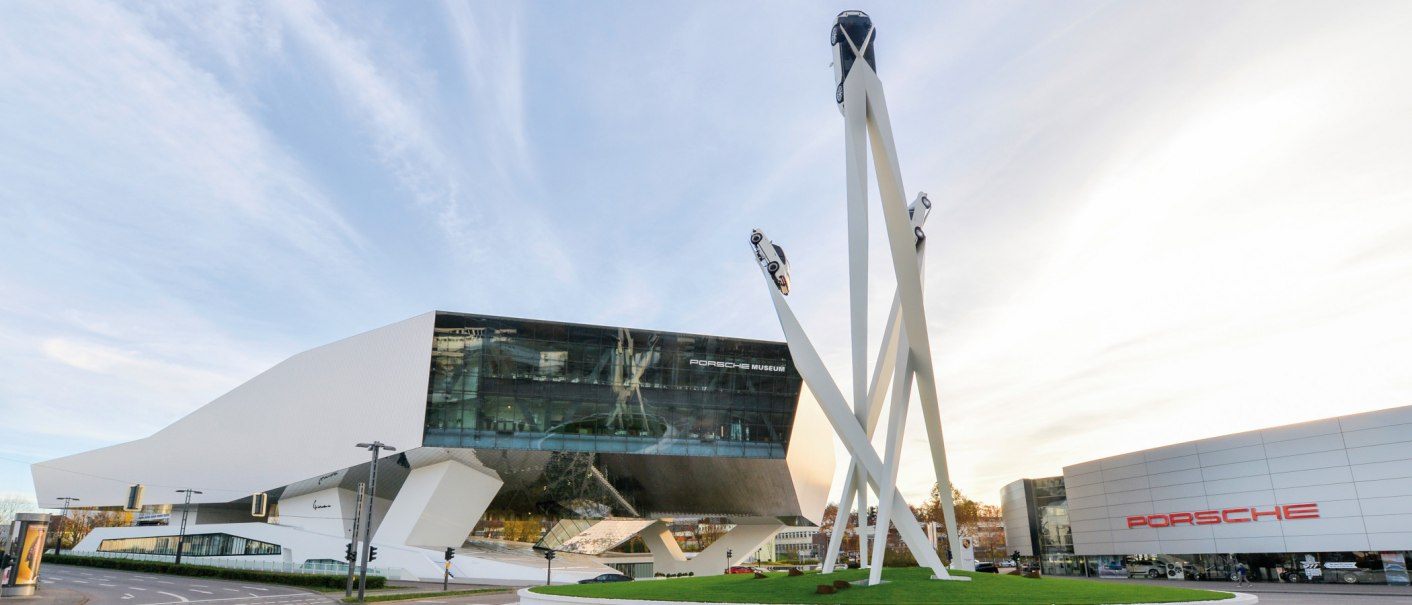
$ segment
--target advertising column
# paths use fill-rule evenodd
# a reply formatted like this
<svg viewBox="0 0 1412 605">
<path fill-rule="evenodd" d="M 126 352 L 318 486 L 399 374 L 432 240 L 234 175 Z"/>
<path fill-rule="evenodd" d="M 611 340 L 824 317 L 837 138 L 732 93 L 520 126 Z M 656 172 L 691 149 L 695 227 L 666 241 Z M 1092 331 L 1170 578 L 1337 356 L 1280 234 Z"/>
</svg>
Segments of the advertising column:
<svg viewBox="0 0 1412 605">
<path fill-rule="evenodd" d="M 0 592 L 4 596 L 28 596 L 34 593 L 49 523 L 50 515 L 42 513 L 18 513 L 12 529 L 12 540 L 9 555 L 10 566 L 6 575 L 3 588 Z"/>
</svg>

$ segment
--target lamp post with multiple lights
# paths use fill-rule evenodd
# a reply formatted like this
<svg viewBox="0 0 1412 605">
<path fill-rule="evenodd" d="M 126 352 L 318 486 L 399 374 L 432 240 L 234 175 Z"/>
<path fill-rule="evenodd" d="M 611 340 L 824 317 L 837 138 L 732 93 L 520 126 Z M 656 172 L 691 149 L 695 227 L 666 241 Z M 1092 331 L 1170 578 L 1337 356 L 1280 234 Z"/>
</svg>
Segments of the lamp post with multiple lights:
<svg viewBox="0 0 1412 605">
<path fill-rule="evenodd" d="M 372 553 L 371 544 L 371 535 L 373 507 L 376 491 L 377 463 L 381 450 L 396 451 L 396 448 L 378 441 L 374 441 L 370 443 L 357 443 L 356 447 L 368 449 L 371 453 L 369 472 L 368 490 L 363 518 L 363 532 L 362 561 L 359 574 L 358 601 L 364 601 L 368 563 Z"/>
<path fill-rule="evenodd" d="M 62 531 L 58 532 L 58 540 L 55 549 L 55 555 L 60 555 L 63 544 L 64 535 L 69 529 L 69 520 L 68 515 L 71 502 L 80 500 L 79 498 L 69 497 L 59 497 L 55 499 L 64 501 L 62 517 L 63 521 Z"/>
<path fill-rule="evenodd" d="M 192 489 L 180 489 L 175 491 L 178 493 L 185 493 L 185 501 L 182 512 L 182 519 L 179 531 L 179 535 L 175 558 L 175 564 L 180 565 L 182 560 L 184 541 L 184 535 L 191 498 L 192 494 L 202 494 L 203 492 Z"/>
</svg>

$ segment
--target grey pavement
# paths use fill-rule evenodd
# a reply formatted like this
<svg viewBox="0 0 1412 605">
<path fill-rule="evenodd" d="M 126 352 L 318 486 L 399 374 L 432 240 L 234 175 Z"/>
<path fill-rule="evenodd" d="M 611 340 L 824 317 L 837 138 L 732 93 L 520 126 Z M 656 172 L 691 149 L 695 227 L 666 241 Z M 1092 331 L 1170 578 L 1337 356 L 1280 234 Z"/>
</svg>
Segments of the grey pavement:
<svg viewBox="0 0 1412 605">
<path fill-rule="evenodd" d="M 340 601 L 345 591 L 320 592 L 304 588 L 213 579 L 51 564 L 43 565 L 36 595 L 29 597 L 7 597 L 0 601 L 0 605 L 327 605 Z M 518 598 L 514 592 L 444 597 L 430 596 L 403 602 L 456 605 L 504 605 L 517 602 Z M 393 582 L 386 589 L 368 590 L 367 595 L 390 593 L 435 593 L 441 590 L 441 583 Z M 452 583 L 449 587 L 451 591 L 498 587 Z"/>
</svg>

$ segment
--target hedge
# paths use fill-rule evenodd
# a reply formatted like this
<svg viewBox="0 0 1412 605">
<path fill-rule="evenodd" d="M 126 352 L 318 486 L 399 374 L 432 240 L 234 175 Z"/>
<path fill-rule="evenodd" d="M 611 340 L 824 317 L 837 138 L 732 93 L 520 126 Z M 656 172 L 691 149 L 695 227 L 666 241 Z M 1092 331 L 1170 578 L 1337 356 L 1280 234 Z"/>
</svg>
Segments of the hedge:
<svg viewBox="0 0 1412 605">
<path fill-rule="evenodd" d="M 347 575 L 318 575 L 238 569 L 187 564 L 177 565 L 171 562 L 83 556 L 46 554 L 42 561 L 61 564 L 173 575 L 201 577 L 227 580 L 264 583 L 314 588 L 345 589 L 347 580 Z M 384 588 L 386 581 L 385 577 L 369 575 L 367 579 L 367 588 Z"/>
</svg>

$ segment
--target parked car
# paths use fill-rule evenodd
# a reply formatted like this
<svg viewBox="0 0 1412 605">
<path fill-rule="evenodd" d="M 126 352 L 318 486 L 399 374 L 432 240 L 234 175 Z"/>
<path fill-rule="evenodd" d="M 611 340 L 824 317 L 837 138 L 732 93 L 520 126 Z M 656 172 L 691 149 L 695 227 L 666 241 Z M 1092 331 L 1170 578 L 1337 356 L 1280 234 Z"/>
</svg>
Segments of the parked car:
<svg viewBox="0 0 1412 605">
<path fill-rule="evenodd" d="M 755 573 L 755 569 L 749 567 L 741 566 L 733 566 L 728 568 L 726 573 L 731 574 L 751 574 Z"/>
<path fill-rule="evenodd" d="M 975 565 L 975 571 L 985 573 L 999 573 L 998 565 L 990 562 L 977 562 Z"/>
<path fill-rule="evenodd" d="M 1325 582 L 1333 583 L 1334 582 L 1350 584 L 1387 584 L 1386 573 L 1381 570 L 1370 570 L 1358 568 L 1353 569 L 1325 569 L 1324 574 Z"/>
<path fill-rule="evenodd" d="M 1167 576 L 1167 568 L 1166 564 L 1159 561 L 1151 560 L 1130 560 L 1125 563 L 1125 567 L 1130 577 L 1135 576 L 1144 576 L 1150 578 L 1161 578 Z"/>
<path fill-rule="evenodd" d="M 622 574 L 612 573 L 605 573 L 593 578 L 585 579 L 578 582 L 580 584 L 604 583 L 617 582 L 625 582 L 634 580 L 630 577 Z"/>
</svg>

